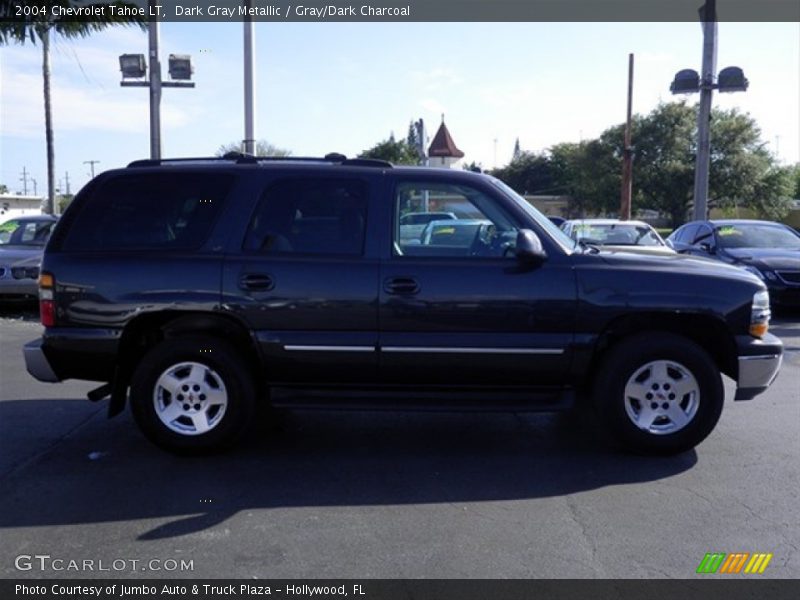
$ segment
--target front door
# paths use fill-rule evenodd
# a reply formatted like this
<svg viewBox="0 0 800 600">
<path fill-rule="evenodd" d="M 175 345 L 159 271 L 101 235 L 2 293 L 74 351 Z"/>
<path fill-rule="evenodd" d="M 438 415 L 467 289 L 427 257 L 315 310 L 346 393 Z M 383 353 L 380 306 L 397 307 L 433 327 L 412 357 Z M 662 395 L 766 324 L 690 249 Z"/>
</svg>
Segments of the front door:
<svg viewBox="0 0 800 600">
<path fill-rule="evenodd" d="M 390 248 L 380 267 L 381 378 L 387 383 L 425 385 L 547 386 L 562 383 L 569 363 L 575 305 L 575 279 L 567 261 L 554 257 L 535 269 L 523 265 L 513 256 L 517 232 L 524 224 L 490 185 L 449 183 L 445 180 L 397 177 L 391 193 L 393 230 Z M 419 222 L 428 220 L 423 229 L 417 232 Z"/>
</svg>

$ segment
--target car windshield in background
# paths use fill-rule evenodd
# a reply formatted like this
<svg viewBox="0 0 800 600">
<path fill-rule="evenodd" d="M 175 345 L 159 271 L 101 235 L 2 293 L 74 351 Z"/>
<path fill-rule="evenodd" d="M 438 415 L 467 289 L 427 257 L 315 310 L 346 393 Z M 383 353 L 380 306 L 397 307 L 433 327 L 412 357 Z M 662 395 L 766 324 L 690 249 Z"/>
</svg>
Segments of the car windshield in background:
<svg viewBox="0 0 800 600">
<path fill-rule="evenodd" d="M 789 230 L 780 226 L 757 224 L 738 224 L 734 225 L 724 225 L 717 227 L 715 231 L 719 246 L 725 248 L 765 248 L 800 249 L 800 237 Z"/>
<path fill-rule="evenodd" d="M 457 218 L 451 213 L 432 212 L 428 213 L 413 213 L 405 215 L 400 219 L 400 225 L 426 225 L 432 221 L 439 220 L 453 219 Z"/>
<path fill-rule="evenodd" d="M 0 224 L 0 245 L 29 246 L 44 246 L 48 240 L 54 221 L 41 220 L 37 221 L 18 219 Z"/>
<path fill-rule="evenodd" d="M 577 224 L 574 229 L 576 239 L 599 245 L 632 246 L 660 246 L 664 245 L 655 231 L 648 227 L 640 225 L 613 223 L 615 224 Z"/>
</svg>

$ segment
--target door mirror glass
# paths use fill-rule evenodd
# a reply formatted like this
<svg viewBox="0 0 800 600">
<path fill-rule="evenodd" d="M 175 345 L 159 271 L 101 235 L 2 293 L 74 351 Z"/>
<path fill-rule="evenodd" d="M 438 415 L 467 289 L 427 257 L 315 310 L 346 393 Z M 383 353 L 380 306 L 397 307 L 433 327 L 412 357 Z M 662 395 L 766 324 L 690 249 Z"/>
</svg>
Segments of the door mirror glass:
<svg viewBox="0 0 800 600">
<path fill-rule="evenodd" d="M 517 235 L 515 250 L 515 254 L 518 260 L 527 264 L 539 265 L 546 260 L 547 255 L 542 246 L 540 238 L 531 230 L 527 229 L 521 229 Z"/>
</svg>

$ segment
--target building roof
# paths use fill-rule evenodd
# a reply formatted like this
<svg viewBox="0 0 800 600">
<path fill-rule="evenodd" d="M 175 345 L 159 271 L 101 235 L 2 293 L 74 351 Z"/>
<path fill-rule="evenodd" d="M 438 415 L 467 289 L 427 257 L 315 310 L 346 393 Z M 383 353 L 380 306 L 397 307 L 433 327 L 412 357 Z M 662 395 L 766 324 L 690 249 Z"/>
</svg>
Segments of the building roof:
<svg viewBox="0 0 800 600">
<path fill-rule="evenodd" d="M 443 119 L 439 129 L 434 137 L 428 150 L 428 156 L 433 157 L 448 157 L 463 158 L 465 155 L 455 144 L 445 124 Z"/>
</svg>

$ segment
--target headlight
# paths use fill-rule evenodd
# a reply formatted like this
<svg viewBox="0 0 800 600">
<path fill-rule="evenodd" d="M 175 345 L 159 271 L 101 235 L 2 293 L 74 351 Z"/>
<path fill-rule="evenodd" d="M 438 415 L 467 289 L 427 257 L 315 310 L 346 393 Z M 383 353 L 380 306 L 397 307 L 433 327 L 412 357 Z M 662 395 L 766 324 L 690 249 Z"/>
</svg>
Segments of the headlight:
<svg viewBox="0 0 800 600">
<path fill-rule="evenodd" d="M 749 329 L 749 333 L 755 337 L 761 338 L 767 333 L 771 314 L 770 308 L 769 295 L 766 289 L 755 293 L 753 297 L 751 311 L 751 319 Z"/>
</svg>

